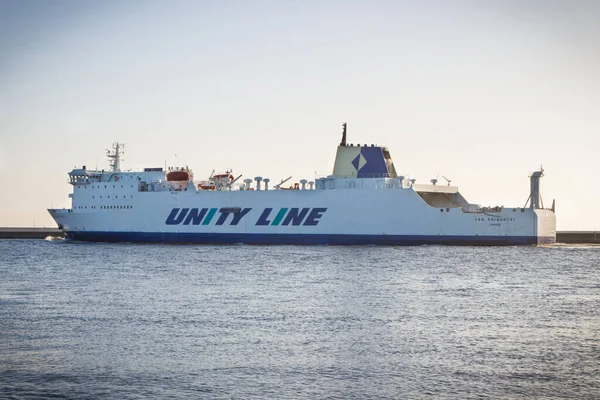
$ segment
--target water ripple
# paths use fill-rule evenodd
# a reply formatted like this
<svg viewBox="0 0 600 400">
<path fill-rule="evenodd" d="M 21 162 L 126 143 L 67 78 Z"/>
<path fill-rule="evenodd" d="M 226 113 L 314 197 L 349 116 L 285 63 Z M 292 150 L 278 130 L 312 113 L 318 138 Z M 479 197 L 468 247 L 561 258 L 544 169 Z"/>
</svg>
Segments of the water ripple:
<svg viewBox="0 0 600 400">
<path fill-rule="evenodd" d="M 0 398 L 243 398 L 329 398 L 333 399 L 462 398 L 595 398 L 600 391 L 600 316 L 600 246 L 486 247 L 413 247 L 191 246 L 75 243 L 61 240 L 0 241 Z"/>
</svg>

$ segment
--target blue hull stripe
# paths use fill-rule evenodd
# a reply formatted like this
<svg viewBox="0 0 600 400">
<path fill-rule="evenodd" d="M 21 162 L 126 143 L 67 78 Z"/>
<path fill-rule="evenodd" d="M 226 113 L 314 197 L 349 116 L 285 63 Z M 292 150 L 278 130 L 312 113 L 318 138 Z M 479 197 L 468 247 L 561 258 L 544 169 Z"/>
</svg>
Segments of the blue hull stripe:
<svg viewBox="0 0 600 400">
<path fill-rule="evenodd" d="M 262 245 L 422 245 L 426 244 L 435 245 L 534 245 L 540 243 L 554 243 L 553 238 L 538 238 L 534 236 L 436 236 L 414 235 L 367 235 L 321 234 L 256 234 L 234 233 L 176 233 L 154 232 L 106 232 L 72 231 L 65 234 L 68 239 L 85 241 L 108 242 L 166 243 L 223 244 L 235 244 L 240 243 Z"/>
</svg>

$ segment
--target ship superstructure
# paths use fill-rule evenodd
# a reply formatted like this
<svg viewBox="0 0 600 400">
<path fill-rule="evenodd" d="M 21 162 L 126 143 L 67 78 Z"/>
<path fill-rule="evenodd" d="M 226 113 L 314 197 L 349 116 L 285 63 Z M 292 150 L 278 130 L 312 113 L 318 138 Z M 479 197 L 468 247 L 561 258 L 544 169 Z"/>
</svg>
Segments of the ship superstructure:
<svg viewBox="0 0 600 400">
<path fill-rule="evenodd" d="M 384 146 L 347 144 L 345 123 L 342 140 L 338 147 L 332 174 L 310 181 L 304 179 L 294 182 L 289 178 L 276 184 L 260 176 L 245 179 L 229 170 L 219 173 L 214 172 L 205 180 L 195 182 L 193 173 L 187 166 L 166 168 L 158 167 L 145 168 L 141 171 L 121 171 L 122 145 L 116 143 L 108 154 L 111 167 L 108 171 L 88 170 L 85 166 L 69 172 L 72 206 L 68 209 L 49 209 L 50 213 L 69 239 L 95 241 L 164 242 L 187 243 L 308 244 L 356 245 L 365 244 L 400 245 L 429 244 L 472 245 L 506 245 L 555 243 L 555 207 L 544 210 L 539 189 L 543 170 L 532 173 L 530 197 L 525 207 L 484 207 L 468 202 L 448 180 L 446 185 L 440 185 L 435 178 L 428 184 L 417 184 L 414 179 L 397 174 L 389 150 Z"/>
</svg>

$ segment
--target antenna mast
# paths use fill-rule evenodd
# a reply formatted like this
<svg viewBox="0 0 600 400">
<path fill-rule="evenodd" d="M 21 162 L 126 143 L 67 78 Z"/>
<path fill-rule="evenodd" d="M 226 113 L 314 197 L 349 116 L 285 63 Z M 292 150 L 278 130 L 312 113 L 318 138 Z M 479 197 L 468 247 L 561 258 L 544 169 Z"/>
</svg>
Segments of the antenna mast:
<svg viewBox="0 0 600 400">
<path fill-rule="evenodd" d="M 123 153 L 123 149 L 126 145 L 115 142 L 112 146 L 112 151 L 107 149 L 107 156 L 110 160 L 109 163 L 111 167 L 113 172 L 116 173 L 121 171 L 120 166 L 121 158 L 120 158 Z"/>
</svg>

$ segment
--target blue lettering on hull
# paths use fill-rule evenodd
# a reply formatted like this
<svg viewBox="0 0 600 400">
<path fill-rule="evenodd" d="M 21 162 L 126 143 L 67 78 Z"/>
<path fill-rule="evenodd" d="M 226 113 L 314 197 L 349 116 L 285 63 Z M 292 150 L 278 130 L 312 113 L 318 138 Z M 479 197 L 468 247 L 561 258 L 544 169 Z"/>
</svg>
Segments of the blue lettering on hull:
<svg viewBox="0 0 600 400">
<path fill-rule="evenodd" d="M 165 221 L 165 225 L 178 225 L 183 223 L 183 225 L 209 225 L 217 212 L 221 212 L 215 223 L 216 226 L 224 226 L 229 219 L 229 225 L 238 225 L 241 220 L 253 209 L 251 208 L 242 208 L 230 207 L 221 209 L 213 208 L 173 208 Z M 254 224 L 256 226 L 298 226 L 317 226 L 328 208 L 281 208 L 276 211 L 272 208 L 265 208 L 260 215 Z M 232 214 L 232 218 L 228 217 Z"/>
<path fill-rule="evenodd" d="M 271 208 L 265 208 L 255 225 L 260 226 L 266 226 L 270 225 L 271 221 L 267 219 L 269 216 L 269 215 L 273 209 Z"/>
<path fill-rule="evenodd" d="M 181 223 L 183 221 L 189 210 L 188 208 L 184 208 L 180 210 L 179 208 L 174 208 L 171 212 L 167 219 L 165 223 L 168 225 L 177 225 Z"/>
</svg>

